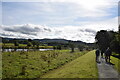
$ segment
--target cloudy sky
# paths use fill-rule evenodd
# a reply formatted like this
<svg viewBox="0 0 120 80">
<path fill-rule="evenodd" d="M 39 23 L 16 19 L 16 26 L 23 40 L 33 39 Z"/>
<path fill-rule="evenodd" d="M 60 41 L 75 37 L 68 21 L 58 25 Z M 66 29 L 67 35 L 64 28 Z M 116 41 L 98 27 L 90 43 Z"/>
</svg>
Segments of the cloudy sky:
<svg viewBox="0 0 120 80">
<path fill-rule="evenodd" d="M 0 36 L 4 37 L 21 38 L 30 38 L 34 39 L 51 38 L 61 38 L 71 40 L 80 40 L 86 42 L 93 42 L 95 41 L 94 38 L 96 34 L 97 31 L 102 30 L 112 30 L 117 31 L 118 29 L 118 0 L 33 0 L 35 1 L 31 0 L 25 2 L 24 0 L 19 1 L 11 0 L 4 0 L 0 5 L 0 6 L 2 9 L 2 25 L 0 25 Z"/>
</svg>

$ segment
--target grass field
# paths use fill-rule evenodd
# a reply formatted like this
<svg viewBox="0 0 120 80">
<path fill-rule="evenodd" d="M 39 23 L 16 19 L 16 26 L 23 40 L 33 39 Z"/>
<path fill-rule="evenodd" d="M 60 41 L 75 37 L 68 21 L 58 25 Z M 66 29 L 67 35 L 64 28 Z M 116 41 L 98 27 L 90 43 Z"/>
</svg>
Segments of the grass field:
<svg viewBox="0 0 120 80">
<path fill-rule="evenodd" d="M 12 43 L 8 43 L 2 44 L 1 42 L 2 47 L 3 45 L 8 46 L 14 46 L 14 44 Z"/>
<path fill-rule="evenodd" d="M 76 59 L 69 63 L 68 63 L 65 65 L 55 70 L 51 71 L 41 77 L 44 78 L 98 78 L 98 72 L 95 60 L 95 55 L 94 51 L 90 51 L 92 52 L 89 52 L 86 54 Z"/>
<path fill-rule="evenodd" d="M 0 42 L 0 46 L 4 47 L 5 48 L 9 48 L 7 49 L 12 48 L 23 48 L 23 49 L 27 47 L 27 44 L 19 44 L 19 46 L 14 46 L 14 44 L 12 43 L 6 43 L 5 45 L 1 43 Z M 53 46 L 39 46 L 39 48 L 44 49 L 53 49 Z M 36 48 L 34 47 L 28 47 L 31 48 Z"/>
<path fill-rule="evenodd" d="M 111 61 L 114 65 L 115 63 L 114 67 L 120 74 L 120 59 L 116 58 L 112 56 L 111 57 Z"/>
<path fill-rule="evenodd" d="M 5 78 L 37 78 L 50 71 L 54 69 L 56 69 L 61 66 L 85 54 L 86 53 L 88 52 L 86 51 L 81 52 L 77 51 L 73 53 L 70 53 L 70 50 L 54 50 L 52 51 L 38 51 L 22 52 L 6 52 L 2 53 L 2 71 L 3 69 L 2 77 Z M 84 66 L 82 67 L 86 67 L 89 65 L 87 64 Z M 73 61 L 76 63 L 79 63 L 77 62 Z M 95 65 L 94 63 L 93 68 Z M 89 60 L 88 58 L 87 62 Z M 88 57 L 89 59 L 89 54 Z M 88 66 L 91 67 L 93 66 Z M 85 62 L 84 60 L 83 62 Z"/>
</svg>

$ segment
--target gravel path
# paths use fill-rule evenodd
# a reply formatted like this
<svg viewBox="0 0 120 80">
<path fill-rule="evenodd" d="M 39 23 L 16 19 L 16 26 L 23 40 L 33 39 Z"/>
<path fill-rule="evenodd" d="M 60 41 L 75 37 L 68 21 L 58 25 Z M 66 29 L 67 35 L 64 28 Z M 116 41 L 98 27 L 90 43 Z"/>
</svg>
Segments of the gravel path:
<svg viewBox="0 0 120 80">
<path fill-rule="evenodd" d="M 101 80 L 103 79 L 101 78 L 116 78 L 113 80 L 120 80 L 120 79 L 117 78 L 119 78 L 118 73 L 113 67 L 113 64 L 109 64 L 105 62 L 105 59 L 101 58 L 100 61 L 102 63 L 97 63 L 98 70 L 99 78 Z"/>
</svg>

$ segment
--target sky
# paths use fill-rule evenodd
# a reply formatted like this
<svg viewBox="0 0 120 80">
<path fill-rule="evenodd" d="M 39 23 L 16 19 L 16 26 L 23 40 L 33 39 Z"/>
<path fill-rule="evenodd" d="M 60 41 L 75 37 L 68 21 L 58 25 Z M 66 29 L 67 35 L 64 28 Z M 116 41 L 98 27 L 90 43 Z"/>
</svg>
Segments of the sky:
<svg viewBox="0 0 120 80">
<path fill-rule="evenodd" d="M 117 31 L 118 29 L 118 0 L 33 0 L 26 1 L 22 0 L 20 1 L 14 0 L 3 0 L 1 4 L 0 2 L 1 12 L 2 16 L 0 16 L 2 19 L 2 23 L 0 26 L 0 36 L 4 37 L 19 38 L 27 38 L 36 39 L 51 38 L 49 39 L 58 38 L 70 40 L 74 40 L 74 41 L 78 40 L 90 43 L 95 42 L 95 39 L 94 39 L 97 32 L 97 31 L 102 30 L 112 30 Z"/>
</svg>

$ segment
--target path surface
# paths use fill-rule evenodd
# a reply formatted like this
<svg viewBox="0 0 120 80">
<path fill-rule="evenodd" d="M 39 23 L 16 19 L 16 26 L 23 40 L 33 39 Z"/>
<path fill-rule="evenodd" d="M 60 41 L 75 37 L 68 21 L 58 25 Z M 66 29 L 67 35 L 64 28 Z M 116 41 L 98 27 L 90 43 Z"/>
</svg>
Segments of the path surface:
<svg viewBox="0 0 120 80">
<path fill-rule="evenodd" d="M 118 72 L 114 69 L 112 64 L 108 64 L 104 61 L 106 60 L 102 58 L 100 60 L 101 63 L 97 63 L 98 70 L 99 78 L 117 78 L 115 79 L 120 80 L 118 79 L 119 75 L 118 77 Z"/>
</svg>

